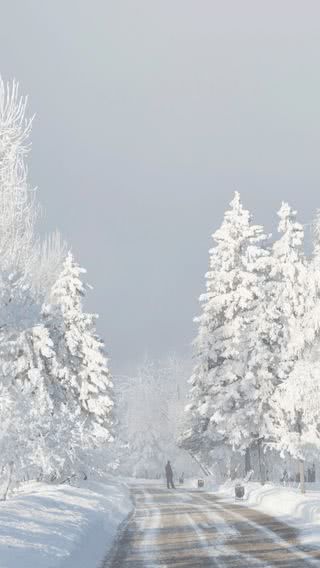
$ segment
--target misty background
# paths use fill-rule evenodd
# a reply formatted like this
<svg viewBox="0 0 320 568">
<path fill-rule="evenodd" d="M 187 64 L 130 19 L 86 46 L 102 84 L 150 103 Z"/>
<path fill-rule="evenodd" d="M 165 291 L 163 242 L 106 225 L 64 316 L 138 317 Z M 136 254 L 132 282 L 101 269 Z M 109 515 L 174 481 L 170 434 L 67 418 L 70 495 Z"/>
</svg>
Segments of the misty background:
<svg viewBox="0 0 320 568">
<path fill-rule="evenodd" d="M 320 140 L 320 4 L 316 1 L 280 1 L 150 0 L 57 0 L 53 2 L 12 0 L 1 4 L 0 71 L 4 79 L 19 79 L 22 92 L 29 95 L 29 113 L 35 113 L 30 166 L 31 183 L 37 186 L 44 213 L 40 223 L 43 232 L 59 229 L 71 246 L 79 263 L 88 269 L 88 281 L 95 287 L 88 297 L 87 308 L 100 314 L 99 331 L 106 341 L 113 372 L 122 373 L 141 362 L 146 353 L 159 359 L 174 351 L 188 358 L 195 330 L 191 319 L 198 313 L 197 297 L 203 290 L 212 232 L 217 228 L 235 189 L 239 190 L 245 206 L 251 210 L 257 222 L 265 224 L 268 231 L 276 230 L 276 212 L 284 198 L 297 209 L 308 234 L 310 221 L 320 204 L 319 144 Z"/>
</svg>

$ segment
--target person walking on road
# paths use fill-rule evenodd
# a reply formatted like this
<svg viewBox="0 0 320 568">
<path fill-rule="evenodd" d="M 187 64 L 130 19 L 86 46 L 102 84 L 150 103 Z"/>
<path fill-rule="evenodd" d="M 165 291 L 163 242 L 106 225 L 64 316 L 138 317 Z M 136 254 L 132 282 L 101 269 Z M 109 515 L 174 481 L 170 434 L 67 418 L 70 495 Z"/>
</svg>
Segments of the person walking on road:
<svg viewBox="0 0 320 568">
<path fill-rule="evenodd" d="M 170 489 L 170 488 L 175 489 L 174 483 L 173 480 L 173 473 L 171 465 L 169 459 L 168 461 L 165 468 L 165 469 L 167 484 L 167 488 Z"/>
</svg>

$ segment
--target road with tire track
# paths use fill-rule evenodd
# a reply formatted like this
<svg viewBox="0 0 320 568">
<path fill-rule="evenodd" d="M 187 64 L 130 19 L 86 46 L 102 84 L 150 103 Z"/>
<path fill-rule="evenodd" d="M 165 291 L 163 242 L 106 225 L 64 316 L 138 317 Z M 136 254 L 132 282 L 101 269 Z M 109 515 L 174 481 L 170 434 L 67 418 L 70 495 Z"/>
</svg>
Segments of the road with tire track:
<svg viewBox="0 0 320 568">
<path fill-rule="evenodd" d="M 249 508 L 230 503 L 224 503 L 212 494 L 200 491 L 183 489 L 169 490 L 157 485 L 132 485 L 132 495 L 135 505 L 135 511 L 122 531 L 103 568 L 136 568 L 181 567 L 196 568 L 200 567 L 239 568 L 304 568 L 320 566 L 320 549 L 307 548 L 299 543 L 299 535 L 296 529 L 274 518 Z"/>
</svg>

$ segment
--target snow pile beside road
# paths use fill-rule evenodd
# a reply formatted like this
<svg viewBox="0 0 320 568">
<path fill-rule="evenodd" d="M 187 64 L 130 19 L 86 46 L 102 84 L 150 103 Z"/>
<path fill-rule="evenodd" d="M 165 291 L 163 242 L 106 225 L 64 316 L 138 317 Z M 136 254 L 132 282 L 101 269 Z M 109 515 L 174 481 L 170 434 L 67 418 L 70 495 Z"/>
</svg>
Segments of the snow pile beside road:
<svg viewBox="0 0 320 568">
<path fill-rule="evenodd" d="M 94 568 L 98 567 L 112 543 L 119 525 L 129 513 L 132 507 L 127 486 L 115 478 L 108 478 L 102 482 L 84 482 L 80 488 L 64 485 L 49 485 L 37 483 L 28 483 L 10 500 L 0 503 L 0 568 Z"/>
<path fill-rule="evenodd" d="M 254 508 L 260 511 L 278 518 L 298 528 L 301 532 L 301 539 L 304 544 L 310 544 L 319 545 L 320 539 L 320 489 L 307 488 L 307 493 L 303 495 L 298 488 L 292 488 L 267 484 L 263 486 L 257 483 L 250 482 L 245 484 L 246 495 L 243 501 L 237 501 L 237 503 Z M 220 486 L 218 486 L 212 482 L 206 483 L 206 490 L 211 490 L 219 497 L 226 501 L 230 501 L 234 502 L 234 490 L 235 482 L 228 482 Z"/>
</svg>

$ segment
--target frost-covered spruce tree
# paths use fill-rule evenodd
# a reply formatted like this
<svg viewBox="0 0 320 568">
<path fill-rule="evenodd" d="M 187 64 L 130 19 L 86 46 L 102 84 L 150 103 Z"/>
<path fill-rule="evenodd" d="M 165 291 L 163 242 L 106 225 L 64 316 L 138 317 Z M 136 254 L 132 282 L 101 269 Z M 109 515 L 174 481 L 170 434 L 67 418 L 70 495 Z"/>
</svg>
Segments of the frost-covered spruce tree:
<svg viewBox="0 0 320 568">
<path fill-rule="evenodd" d="M 304 316 L 298 320 L 293 336 L 292 347 L 296 354 L 300 354 L 306 349 L 307 351 L 311 349 L 312 355 L 316 360 L 320 355 L 320 210 L 318 210 L 313 223 L 312 239 L 313 251 L 310 259 L 305 260 L 305 265 L 307 292 L 304 297 L 305 305 Z"/>
<path fill-rule="evenodd" d="M 224 441 L 242 449 L 249 446 L 256 432 L 251 430 L 250 418 L 256 411 L 258 393 L 255 385 L 246 379 L 249 358 L 256 341 L 257 318 L 264 295 L 265 274 L 269 261 L 268 253 L 264 246 L 266 237 L 261 226 L 252 224 L 251 215 L 241 204 L 240 197 L 236 192 L 230 208 L 226 213 L 221 228 L 212 235 L 216 245 L 210 250 L 210 266 L 206 278 L 207 292 L 200 297 L 203 312 L 196 320 L 199 325 L 199 332 L 195 344 L 197 361 L 191 381 L 192 386 L 190 394 L 191 401 L 186 410 L 188 426 L 182 438 L 182 445 L 192 450 Z"/>
<path fill-rule="evenodd" d="M 262 256 L 258 246 L 252 266 L 256 280 L 255 294 L 257 301 L 252 313 L 252 319 L 251 324 L 248 328 L 248 353 L 245 372 L 241 384 L 241 391 L 243 395 L 243 403 L 235 415 L 234 426 L 238 433 L 238 440 L 235 445 L 241 450 L 253 448 L 257 450 L 260 480 L 264 482 L 266 473 L 263 455 L 263 450 L 270 440 L 270 431 L 272 420 L 272 409 L 270 401 L 280 382 L 278 373 L 281 356 L 281 345 L 284 324 L 280 318 L 274 302 L 274 280 L 272 275 L 273 259 L 269 249 L 265 247 Z M 233 435 L 231 439 L 236 439 Z"/>
<path fill-rule="evenodd" d="M 47 440 L 50 434 L 50 427 L 52 408 L 52 402 L 49 395 L 46 382 L 46 374 L 39 360 L 40 354 L 34 344 L 38 341 L 40 334 L 40 325 L 35 328 L 20 330 L 12 330 L 6 341 L 1 341 L 1 388 L 6 390 L 6 395 L 8 407 L 7 411 L 10 418 L 10 427 L 1 433 L 6 433 L 9 439 L 4 438 L 9 445 L 2 450 L 0 459 L 3 466 L 9 460 L 21 474 L 33 471 L 36 477 L 43 471 L 38 452 L 43 440 Z"/>
<path fill-rule="evenodd" d="M 50 305 L 46 306 L 45 310 L 47 321 L 59 363 L 62 383 L 65 389 L 70 393 L 80 409 L 82 418 L 85 422 L 84 436 L 87 444 L 98 444 L 112 439 L 113 386 L 102 341 L 97 334 L 95 326 L 97 316 L 83 312 L 83 299 L 86 289 L 81 279 L 81 275 L 86 272 L 74 260 L 70 251 L 65 260 L 62 271 L 52 289 Z"/>
<path fill-rule="evenodd" d="M 20 475 L 41 475 L 57 477 L 74 469 L 73 465 L 88 438 L 109 438 L 110 407 L 109 386 L 110 380 L 100 340 L 96 337 L 94 316 L 82 313 L 81 306 L 73 305 L 78 311 L 79 334 L 81 338 L 76 347 L 71 345 L 76 318 L 68 317 L 69 291 L 66 287 L 64 299 L 59 297 L 53 313 L 41 304 L 48 299 L 53 282 L 61 272 L 62 260 L 65 256 L 65 245 L 58 235 L 41 242 L 37 237 L 35 229 L 38 208 L 34 191 L 28 186 L 26 160 L 30 146 L 29 139 L 32 122 L 26 116 L 26 99 L 20 97 L 17 83 L 5 85 L 0 78 L 0 390 L 1 394 L 0 417 L 2 428 L 0 435 L 0 469 L 14 463 Z M 63 286 L 58 278 L 57 291 L 60 283 L 63 297 Z"/>
<path fill-rule="evenodd" d="M 296 219 L 297 212 L 292 209 L 287 203 L 283 203 L 278 213 L 280 220 L 278 229 L 281 236 L 274 244 L 272 253 L 273 259 L 272 277 L 274 281 L 272 302 L 279 318 L 283 323 L 283 332 L 281 340 L 281 359 L 279 367 L 279 380 L 285 380 L 290 372 L 297 356 L 297 352 L 301 346 L 298 342 L 303 318 L 310 305 L 306 287 L 308 280 L 307 268 L 304 253 L 304 233 L 303 226 Z"/>
<path fill-rule="evenodd" d="M 275 441 L 274 445 L 284 458 L 287 454 L 300 461 L 301 470 L 301 476 L 304 476 L 303 465 L 305 461 L 313 461 L 318 459 L 320 444 L 320 392 L 319 377 L 320 367 L 319 360 L 314 358 L 311 349 L 306 349 L 301 356 L 295 363 L 293 368 L 288 377 L 279 387 L 273 397 L 274 415 L 273 433 Z M 304 489 L 303 482 L 300 488 Z"/>
<path fill-rule="evenodd" d="M 11 459 L 20 475 L 25 474 L 48 479 L 60 477 L 70 471 L 76 459 L 81 440 L 80 423 L 76 408 L 72 404 L 60 381 L 58 364 L 48 330 L 42 322 L 27 329 L 12 331 L 6 342 L 2 342 L 0 353 L 2 364 L 2 372 L 1 383 L 7 394 L 11 419 L 10 434 L 12 443 L 7 451 L 1 453 L 1 459 L 8 461 L 7 454 L 11 452 Z"/>
<path fill-rule="evenodd" d="M 29 142 L 32 120 L 26 118 L 26 98 L 20 97 L 18 86 L 15 82 L 6 85 L 0 78 L 0 322 L 0 378 L 1 388 L 7 398 L 11 426 L 5 430 L 7 438 L 6 449 L 1 452 L 0 462 L 3 467 L 9 458 L 11 463 L 20 465 L 20 471 L 24 471 L 32 465 L 36 447 L 41 437 L 47 439 L 50 416 L 48 409 L 51 404 L 46 382 L 42 372 L 37 373 L 37 354 L 33 347 L 41 308 L 32 293 L 33 269 L 37 252 L 35 229 L 38 208 L 32 191 L 28 185 L 26 159 L 30 146 Z M 8 415 L 6 421 L 1 424 L 8 423 Z"/>
<path fill-rule="evenodd" d="M 28 378 L 33 386 L 35 397 L 38 401 L 33 403 L 35 420 L 31 420 L 31 424 L 36 423 L 36 415 L 44 416 L 41 434 L 33 439 L 38 439 L 38 443 L 33 452 L 33 460 L 38 466 L 42 465 L 42 476 L 59 479 L 62 475 L 66 475 L 74 472 L 74 468 L 82 443 L 82 423 L 79 409 L 61 381 L 61 369 L 55 353 L 54 344 L 50 336 L 50 331 L 43 320 L 39 324 L 33 327 L 27 334 L 27 340 L 29 349 Z M 43 409 L 47 406 L 48 412 L 46 417 Z M 42 459 L 37 460 L 37 456 Z"/>
<path fill-rule="evenodd" d="M 317 352 L 313 347 L 306 345 L 302 352 L 297 357 L 287 378 L 279 386 L 271 399 L 272 409 L 272 435 L 271 444 L 280 454 L 284 458 L 288 455 L 299 460 L 300 469 L 301 491 L 304 492 L 304 465 L 306 461 L 312 462 L 318 459 L 320 447 L 320 397 L 319 378 L 320 366 Z"/>
<path fill-rule="evenodd" d="M 290 374 L 305 344 L 305 338 L 302 338 L 305 317 L 314 304 L 314 292 L 309 296 L 306 292 L 306 288 L 310 285 L 312 289 L 314 281 L 311 277 L 310 266 L 306 261 L 304 254 L 304 235 L 303 226 L 296 219 L 296 212 L 287 203 L 283 203 L 278 213 L 280 220 L 279 226 L 280 238 L 274 243 L 272 253 L 272 274 L 273 282 L 272 293 L 270 297 L 274 311 L 282 325 L 282 331 L 279 340 L 280 359 L 278 369 L 278 375 L 279 383 L 285 382 Z"/>
<path fill-rule="evenodd" d="M 283 332 L 279 342 L 280 358 L 278 371 L 279 385 L 274 395 L 270 398 L 271 410 L 270 432 L 273 446 L 283 454 L 288 451 L 292 457 L 302 457 L 302 444 L 308 435 L 314 440 L 315 429 L 311 426 L 315 418 L 310 406 L 308 411 L 305 394 L 309 396 L 313 389 L 314 381 L 306 331 L 305 320 L 313 311 L 314 295 L 313 291 L 310 296 L 305 292 L 309 289 L 314 290 L 314 281 L 310 267 L 305 258 L 303 249 L 304 233 L 302 225 L 296 221 L 296 213 L 287 203 L 283 203 L 278 214 L 280 218 L 279 230 L 282 235 L 273 247 L 273 267 L 274 287 L 273 302 L 279 318 L 283 324 Z"/>
<path fill-rule="evenodd" d="M 261 446 L 271 444 L 275 435 L 274 429 L 276 418 L 275 413 L 277 393 L 284 392 L 286 382 L 295 364 L 307 344 L 307 330 L 303 323 L 305 319 L 310 317 L 310 310 L 314 307 L 315 289 L 314 279 L 306 262 L 303 251 L 303 226 L 296 221 L 296 214 L 287 203 L 283 203 L 278 214 L 280 218 L 279 229 L 280 237 L 266 253 L 260 288 L 262 292 L 256 313 L 255 324 L 255 340 L 248 358 L 245 380 L 247 392 L 255 393 L 252 403 L 247 405 L 245 418 L 250 432 L 255 431 L 260 460 Z M 307 281 L 310 293 L 305 294 Z"/>
</svg>

